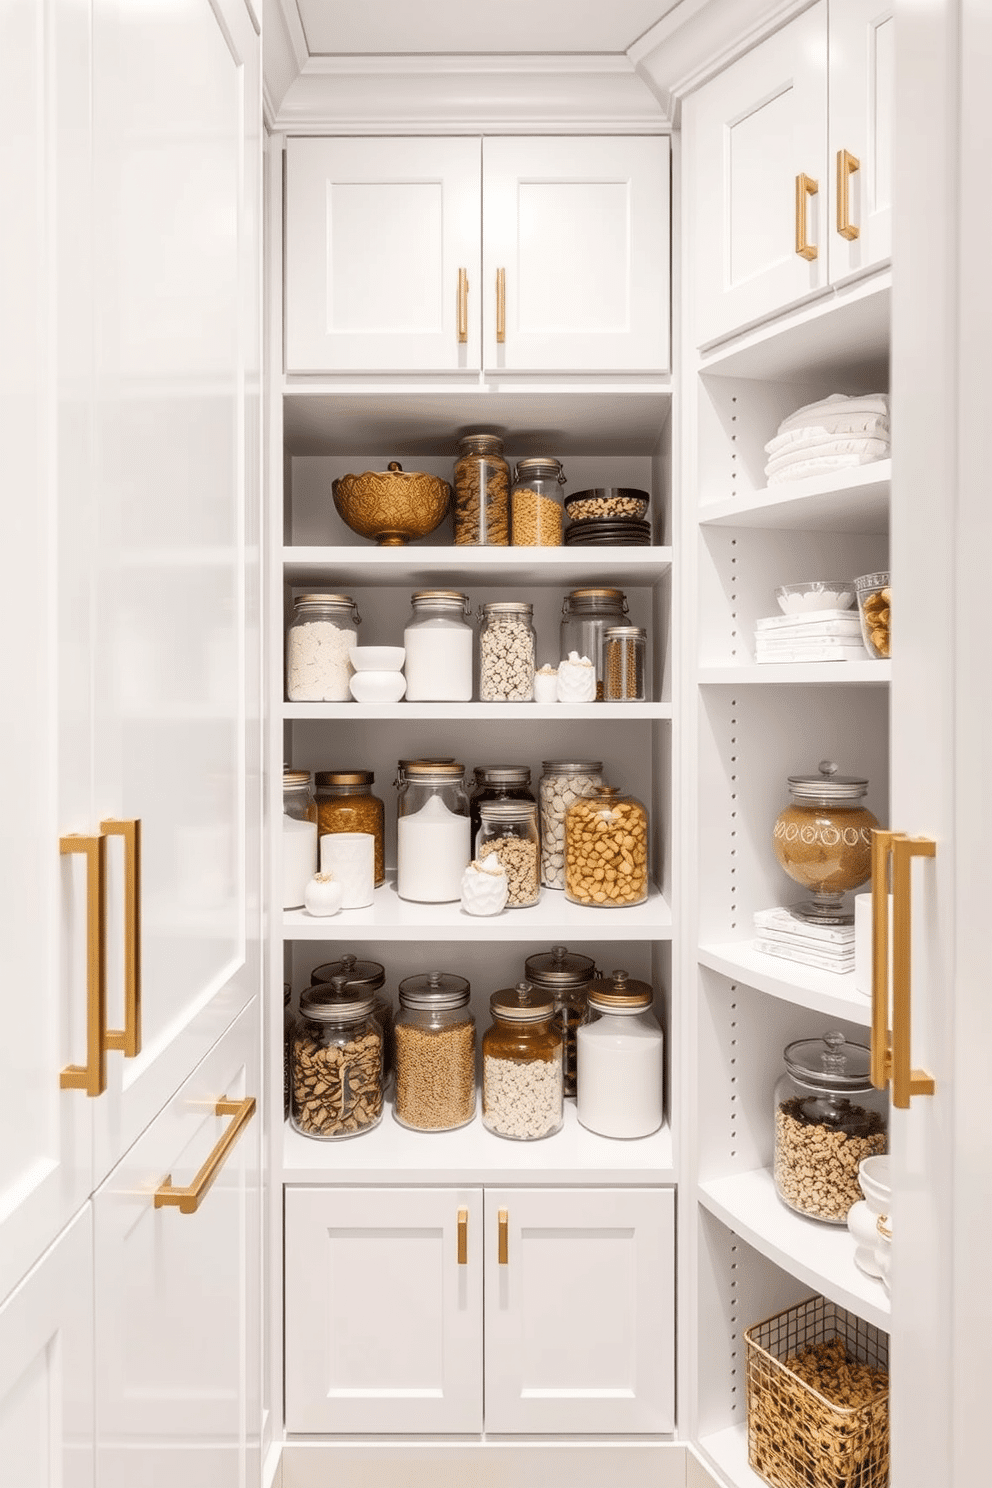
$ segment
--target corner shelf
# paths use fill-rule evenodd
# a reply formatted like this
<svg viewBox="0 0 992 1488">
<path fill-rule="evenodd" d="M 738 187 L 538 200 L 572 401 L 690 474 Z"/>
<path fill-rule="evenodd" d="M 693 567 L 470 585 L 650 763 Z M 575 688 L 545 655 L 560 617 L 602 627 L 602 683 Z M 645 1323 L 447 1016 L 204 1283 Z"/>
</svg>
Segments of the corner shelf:
<svg viewBox="0 0 992 1488">
<path fill-rule="evenodd" d="M 697 517 L 701 526 L 743 527 L 881 535 L 888 533 L 892 475 L 891 458 L 841 471 L 827 473 L 791 483 L 777 485 L 701 506 Z"/>
<path fill-rule="evenodd" d="M 766 994 L 800 1006 L 868 1027 L 871 1016 L 870 1000 L 855 988 L 852 973 L 837 974 L 778 959 L 755 950 L 750 941 L 702 945 L 698 952 L 699 964 Z"/>
</svg>

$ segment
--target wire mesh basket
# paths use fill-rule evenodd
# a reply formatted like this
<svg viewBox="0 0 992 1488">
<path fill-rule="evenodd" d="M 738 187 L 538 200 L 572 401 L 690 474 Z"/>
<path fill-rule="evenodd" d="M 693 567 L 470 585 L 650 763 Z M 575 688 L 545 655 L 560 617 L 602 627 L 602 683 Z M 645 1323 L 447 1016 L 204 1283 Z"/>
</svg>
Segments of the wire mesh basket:
<svg viewBox="0 0 992 1488">
<path fill-rule="evenodd" d="M 749 1328 L 745 1334 L 749 1465 L 776 1488 L 884 1488 L 889 1478 L 888 1337 L 870 1324 L 821 1297 L 814 1297 Z"/>
</svg>

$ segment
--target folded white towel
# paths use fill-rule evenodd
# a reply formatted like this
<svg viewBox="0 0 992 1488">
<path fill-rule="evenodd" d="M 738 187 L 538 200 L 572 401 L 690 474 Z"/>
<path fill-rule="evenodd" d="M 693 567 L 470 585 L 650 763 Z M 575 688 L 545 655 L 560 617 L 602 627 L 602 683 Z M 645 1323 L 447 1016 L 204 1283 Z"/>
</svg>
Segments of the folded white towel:
<svg viewBox="0 0 992 1488">
<path fill-rule="evenodd" d="M 870 460 L 885 458 L 889 455 L 891 446 L 887 437 L 856 436 L 847 438 L 830 436 L 821 443 L 796 449 L 791 448 L 771 458 L 766 464 L 765 472 L 768 477 L 811 460 L 849 455 L 865 456 Z"/>
<path fill-rule="evenodd" d="M 890 432 L 889 419 L 884 415 L 872 413 L 838 413 L 824 415 L 819 419 L 777 435 L 764 446 L 766 454 L 773 456 L 788 449 L 803 448 L 826 442 L 835 437 L 866 436 L 888 436 Z"/>
<path fill-rule="evenodd" d="M 801 458 L 767 475 L 767 483 L 769 487 L 782 483 L 795 481 L 820 473 L 872 463 L 888 455 L 887 444 L 880 452 L 868 451 L 813 455 Z"/>
<path fill-rule="evenodd" d="M 822 400 L 799 408 L 782 420 L 777 433 L 818 423 L 823 415 L 842 413 L 849 415 L 871 413 L 889 416 L 889 394 L 851 395 L 834 394 Z"/>
</svg>

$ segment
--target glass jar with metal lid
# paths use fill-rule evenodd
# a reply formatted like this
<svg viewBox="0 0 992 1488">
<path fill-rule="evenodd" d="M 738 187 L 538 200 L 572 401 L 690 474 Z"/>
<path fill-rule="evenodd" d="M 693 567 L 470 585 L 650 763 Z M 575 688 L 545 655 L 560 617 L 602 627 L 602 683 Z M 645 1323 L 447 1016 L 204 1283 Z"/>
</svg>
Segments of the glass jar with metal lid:
<svg viewBox="0 0 992 1488">
<path fill-rule="evenodd" d="M 525 977 L 535 987 L 553 993 L 555 1000 L 554 1022 L 561 1033 L 563 1044 L 563 1091 L 565 1096 L 576 1096 L 577 1081 L 576 1032 L 587 1016 L 587 990 L 596 972 L 593 959 L 579 953 L 570 952 L 563 946 L 554 946 L 550 952 L 533 954 L 525 960 Z"/>
<path fill-rule="evenodd" d="M 522 980 L 516 987 L 494 992 L 489 1000 L 493 1021 L 483 1038 L 483 1123 L 493 1134 L 517 1140 L 531 1140 L 553 1135 L 563 1123 L 562 1036 L 554 1024 L 555 994 Z"/>
<path fill-rule="evenodd" d="M 454 763 L 454 757 L 433 757 L 421 759 L 398 759 L 396 776 L 393 782 L 394 788 L 399 789 L 406 779 L 407 767 L 412 764 L 443 765 Z"/>
<path fill-rule="evenodd" d="M 564 599 L 560 629 L 560 648 L 563 659 L 574 652 L 592 662 L 596 675 L 596 694 L 598 701 L 604 698 L 604 635 L 607 628 L 626 624 L 627 602 L 623 591 L 613 588 L 583 588 L 571 591 Z"/>
<path fill-rule="evenodd" d="M 587 989 L 588 1020 L 577 1029 L 578 1086 L 577 1115 L 581 1124 L 599 1135 L 616 1138 L 637 1138 L 649 1135 L 662 1125 L 664 1113 L 664 1040 L 662 1030 L 652 1010 L 653 992 L 651 984 L 631 978 L 625 970 L 614 970 L 609 977 L 593 979 Z"/>
<path fill-rule="evenodd" d="M 860 802 L 868 790 L 868 779 L 837 775 L 835 763 L 823 760 L 816 775 L 796 775 L 788 778 L 791 802 L 776 818 L 773 840 L 776 857 L 789 876 L 813 893 L 810 900 L 790 907 L 793 914 L 825 924 L 853 924 L 853 910 L 844 906 L 844 894 L 861 886 L 871 877 L 872 830 L 879 825 L 877 818 Z"/>
<path fill-rule="evenodd" d="M 563 538 L 563 523 L 562 488 L 566 482 L 561 463 L 556 458 L 545 456 L 524 457 L 518 461 L 511 493 L 511 537 L 513 546 L 561 546 Z"/>
<path fill-rule="evenodd" d="M 444 1131 L 463 1126 L 473 1119 L 475 1112 L 475 1020 L 469 1007 L 470 983 L 462 976 L 434 971 L 405 978 L 399 985 L 399 1009 L 396 1020 L 396 1085 L 394 1115 L 399 1124 L 421 1131 Z"/>
<path fill-rule="evenodd" d="M 463 593 L 449 590 L 424 590 L 413 593 L 411 600 L 413 613 L 404 630 L 406 701 L 470 701 L 473 694 L 473 629 L 466 619 L 469 609 L 469 599 Z"/>
<path fill-rule="evenodd" d="M 315 774 L 318 834 L 353 832 L 372 834 L 374 838 L 374 881 L 376 888 L 385 882 L 384 855 L 384 803 L 370 790 L 375 778 L 371 770 L 319 771 Z"/>
<path fill-rule="evenodd" d="M 603 763 L 597 760 L 545 760 L 539 785 L 542 885 L 563 890 L 565 877 L 565 814 L 569 806 L 581 796 L 587 795 L 603 783 Z"/>
<path fill-rule="evenodd" d="M 309 987 L 301 994 L 299 1015 L 292 1037 L 291 1070 L 291 1123 L 303 1135 L 328 1140 L 347 1138 L 369 1130 L 381 1121 L 383 1106 L 383 1042 L 379 1026 L 372 1014 L 372 996 L 349 985 L 345 976 L 328 983 Z"/>
<path fill-rule="evenodd" d="M 351 701 L 350 679 L 354 672 L 350 657 L 351 649 L 357 644 L 357 627 L 362 621 L 356 603 L 350 596 L 335 594 L 303 594 L 294 599 L 292 616 L 287 633 L 286 664 L 286 693 L 288 701 Z"/>
<path fill-rule="evenodd" d="M 441 764 L 411 762 L 405 769 L 405 778 L 399 789 L 397 805 L 397 892 L 401 898 L 429 903 L 452 902 L 460 899 L 462 874 L 471 857 L 471 833 L 468 796 L 464 785 L 464 767 L 461 763 Z"/>
<path fill-rule="evenodd" d="M 297 908 L 303 906 L 306 887 L 317 870 L 318 856 L 317 808 L 311 788 L 311 779 L 309 771 L 297 771 L 284 766 L 283 783 L 283 827 L 282 844 L 283 866 L 283 908 Z"/>
<path fill-rule="evenodd" d="M 485 801 L 480 804 L 480 825 L 474 857 L 481 862 L 494 853 L 498 858 L 507 874 L 507 908 L 526 907 L 538 902 L 540 895 L 540 848 L 536 801 L 511 801 Z"/>
<path fill-rule="evenodd" d="M 480 609 L 479 654 L 480 658 L 479 697 L 481 701 L 532 701 L 534 693 L 536 639 L 533 624 L 533 604 L 521 601 L 501 601 L 484 604 Z"/>
<path fill-rule="evenodd" d="M 454 541 L 456 545 L 509 545 L 509 502 L 510 470 L 503 453 L 503 442 L 496 434 L 479 432 L 465 435 L 459 441 L 459 455 L 454 467 L 453 485 Z"/>
<path fill-rule="evenodd" d="M 571 902 L 605 908 L 635 905 L 648 899 L 648 813 L 641 801 L 613 787 L 599 786 L 589 795 L 578 798 L 567 810 L 565 820 L 565 895 Z"/>
<path fill-rule="evenodd" d="M 500 766 L 474 766 L 475 781 L 470 798 L 470 810 L 472 850 L 474 854 L 481 817 L 479 808 L 483 802 L 494 800 L 520 800 L 534 802 L 535 798 L 530 788 L 531 776 L 530 767 L 504 765 Z"/>
<path fill-rule="evenodd" d="M 635 626 L 610 626 L 604 630 L 604 700 L 609 701 L 647 701 L 646 651 L 646 630 Z"/>
<path fill-rule="evenodd" d="M 873 1087 L 870 1078 L 870 1049 L 865 1045 L 848 1042 L 840 1031 L 829 1031 L 820 1038 L 797 1040 L 784 1049 L 785 1072 L 775 1087 L 774 1183 L 782 1202 L 805 1216 L 836 1224 L 845 1224 L 850 1208 L 863 1197 L 858 1180 L 859 1165 L 864 1158 L 887 1152 L 887 1094 Z"/>
<path fill-rule="evenodd" d="M 379 1024 L 382 1033 L 384 1074 L 388 1076 L 394 1066 L 393 1010 L 387 994 L 382 993 L 386 978 L 384 966 L 372 960 L 358 959 L 353 953 L 346 953 L 337 960 L 321 964 L 311 971 L 311 985 L 337 984 L 336 979 L 344 977 L 349 989 L 372 995 L 372 1015 Z"/>
</svg>

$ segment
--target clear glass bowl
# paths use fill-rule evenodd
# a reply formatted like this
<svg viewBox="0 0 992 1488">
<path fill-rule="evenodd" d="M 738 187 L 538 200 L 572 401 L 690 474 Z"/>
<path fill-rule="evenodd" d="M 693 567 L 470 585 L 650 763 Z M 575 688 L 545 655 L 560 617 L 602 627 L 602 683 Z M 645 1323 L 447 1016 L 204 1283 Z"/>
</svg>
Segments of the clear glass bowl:
<svg viewBox="0 0 992 1488">
<path fill-rule="evenodd" d="M 855 582 L 860 616 L 863 642 L 872 659 L 889 659 L 891 652 L 890 619 L 891 600 L 890 575 L 887 571 L 860 576 Z"/>
<path fill-rule="evenodd" d="M 780 609 L 786 614 L 797 614 L 825 610 L 850 608 L 855 602 L 855 584 L 849 580 L 818 580 L 779 586 L 775 591 Z"/>
</svg>

